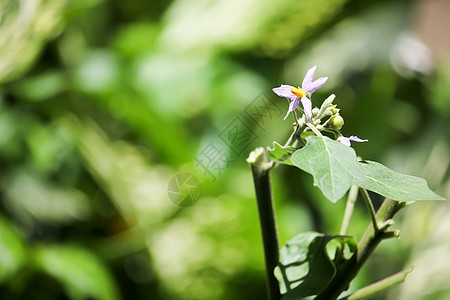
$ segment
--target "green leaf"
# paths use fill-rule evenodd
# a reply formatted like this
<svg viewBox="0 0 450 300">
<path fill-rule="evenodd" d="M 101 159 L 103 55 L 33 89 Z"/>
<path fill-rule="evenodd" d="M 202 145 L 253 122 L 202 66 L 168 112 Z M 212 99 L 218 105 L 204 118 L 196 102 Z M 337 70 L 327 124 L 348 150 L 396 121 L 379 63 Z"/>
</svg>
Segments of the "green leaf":
<svg viewBox="0 0 450 300">
<path fill-rule="evenodd" d="M 297 299 L 317 294 L 324 289 L 336 273 L 336 269 L 327 252 L 327 244 L 332 240 L 336 240 L 344 245 L 349 244 L 349 249 L 355 249 L 356 243 L 352 237 L 330 236 L 325 236 L 324 234 L 315 232 L 306 232 L 298 235 L 289 241 L 282 248 L 280 252 L 280 264 L 275 268 L 274 273 L 280 284 L 280 292 L 286 296 L 282 299 Z"/>
<path fill-rule="evenodd" d="M 62 283 L 70 298 L 75 299 L 93 299 L 114 300 L 119 298 L 115 284 L 110 274 L 100 260 L 92 253 L 86 249 L 76 246 L 54 246 L 46 245 L 37 249 L 36 256 L 37 266 L 50 275 L 54 277 Z"/>
<path fill-rule="evenodd" d="M 356 180 L 355 184 L 365 189 L 370 190 L 390 199 L 398 201 L 414 201 L 437 200 L 445 201 L 446 199 L 436 194 L 428 188 L 427 181 L 421 178 L 408 175 L 401 174 L 394 171 L 379 163 L 371 161 L 359 162 L 365 176 L 364 180 L 360 181 Z"/>
<path fill-rule="evenodd" d="M 17 219 L 27 222 L 33 222 L 45 224 L 67 224 L 79 221 L 87 218 L 91 213 L 92 207 L 86 195 L 75 189 L 62 187 L 45 180 L 42 176 L 26 170 L 20 169 L 10 174 L 9 183 L 5 189 L 6 194 L 5 201 L 13 214 Z"/>
<path fill-rule="evenodd" d="M 307 139 L 307 145 L 303 148 L 298 150 L 292 155 L 291 160 L 294 165 L 307 172 L 313 175 L 315 184 L 320 188 L 323 193 L 330 201 L 335 202 L 342 198 L 353 183 L 356 178 L 364 182 L 364 175 L 357 161 L 355 152 L 352 148 L 331 139 L 325 136 L 321 137 L 314 136 Z"/>
<path fill-rule="evenodd" d="M 273 148 L 268 148 L 268 156 L 271 160 L 285 164 L 290 165 L 294 165 L 291 161 L 291 157 L 292 153 L 294 153 L 296 149 L 291 146 L 284 147 L 282 146 L 278 143 L 274 141 L 273 144 Z"/>
<path fill-rule="evenodd" d="M 315 185 L 317 185 L 328 199 L 335 202 L 343 197 L 352 184 L 356 185 L 396 201 L 414 201 L 437 200 L 446 200 L 430 190 L 425 179 L 398 173 L 390 169 L 379 163 L 371 161 L 365 162 L 357 162 L 356 154 L 352 148 L 344 145 L 327 137 L 319 137 L 315 136 L 308 138 L 307 145 L 303 148 L 298 150 L 292 154 L 291 160 L 294 165 L 307 172 L 313 175 Z"/>
<path fill-rule="evenodd" d="M 6 219 L 0 216 L 0 282 L 3 282 L 9 279 L 16 274 L 19 269 L 25 264 L 27 252 L 22 238 L 19 234 L 14 226 Z"/>
</svg>

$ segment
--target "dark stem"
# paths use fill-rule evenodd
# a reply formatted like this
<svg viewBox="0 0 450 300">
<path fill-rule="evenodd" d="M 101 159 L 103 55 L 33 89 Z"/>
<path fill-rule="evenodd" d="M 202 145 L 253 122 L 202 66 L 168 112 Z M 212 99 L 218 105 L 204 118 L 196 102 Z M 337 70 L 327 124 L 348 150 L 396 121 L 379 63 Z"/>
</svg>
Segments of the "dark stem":
<svg viewBox="0 0 450 300">
<path fill-rule="evenodd" d="M 273 199 L 270 180 L 270 170 L 272 166 L 272 162 L 268 162 L 264 151 L 252 165 L 251 165 L 255 188 L 258 210 L 264 248 L 265 264 L 269 298 L 271 300 L 277 300 L 281 299 L 278 282 L 273 272 L 279 261 L 279 252 L 278 237 L 276 225 Z"/>
<path fill-rule="evenodd" d="M 330 300 L 335 299 L 344 291 L 348 288 L 351 282 L 356 276 L 368 258 L 382 240 L 387 238 L 385 231 L 387 227 L 382 230 L 375 231 L 372 223 L 367 229 L 358 245 L 357 250 L 351 258 L 338 272 L 329 284 L 316 298 L 316 300 Z M 399 209 L 405 206 L 405 202 L 398 202 L 387 198 L 377 212 L 376 219 L 379 223 L 383 223 L 391 219 Z"/>
</svg>

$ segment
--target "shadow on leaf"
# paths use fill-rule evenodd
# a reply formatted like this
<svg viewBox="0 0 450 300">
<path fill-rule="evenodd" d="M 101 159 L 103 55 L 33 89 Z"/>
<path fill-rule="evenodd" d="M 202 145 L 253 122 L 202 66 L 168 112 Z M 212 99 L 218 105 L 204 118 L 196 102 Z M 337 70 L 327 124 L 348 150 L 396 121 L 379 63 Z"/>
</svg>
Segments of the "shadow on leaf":
<svg viewBox="0 0 450 300">
<path fill-rule="evenodd" d="M 324 234 L 315 232 L 306 232 L 298 235 L 289 241 L 282 248 L 280 252 L 280 261 L 277 267 L 275 268 L 274 273 L 280 284 L 280 290 L 284 297 L 283 299 L 299 299 L 318 294 L 322 291 L 336 274 L 336 268 L 330 257 L 331 249 L 326 249 L 330 241 L 335 240 L 342 245 L 348 244 L 350 251 L 355 249 L 356 243 L 353 238 L 340 236 L 325 236 Z"/>
</svg>

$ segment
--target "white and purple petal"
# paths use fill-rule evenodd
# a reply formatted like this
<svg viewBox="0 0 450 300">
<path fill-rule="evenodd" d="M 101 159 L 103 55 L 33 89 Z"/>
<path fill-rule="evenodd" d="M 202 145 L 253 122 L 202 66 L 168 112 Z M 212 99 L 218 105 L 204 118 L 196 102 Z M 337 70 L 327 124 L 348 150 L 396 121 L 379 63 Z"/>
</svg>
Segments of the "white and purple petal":
<svg viewBox="0 0 450 300">
<path fill-rule="evenodd" d="M 304 95 L 301 99 L 302 104 L 305 115 L 312 117 L 312 103 L 310 99 L 305 96 Z"/>
<path fill-rule="evenodd" d="M 305 87 L 309 85 L 313 82 L 315 71 L 317 67 L 316 65 L 314 66 L 308 70 L 303 80 L 302 85 L 302 89 L 305 90 Z"/>
<path fill-rule="evenodd" d="M 296 96 L 295 96 L 296 98 L 290 102 L 288 111 L 284 119 L 285 120 L 291 112 L 295 110 L 299 105 L 299 98 Z"/>
<path fill-rule="evenodd" d="M 339 142 L 342 144 L 343 144 L 350 147 L 351 145 L 349 138 L 344 137 L 340 137 L 336 140 Z"/>
<path fill-rule="evenodd" d="M 366 142 L 369 140 L 365 139 L 361 139 L 356 136 L 351 136 L 348 138 L 350 141 L 361 142 Z"/>
<path fill-rule="evenodd" d="M 288 85 L 281 85 L 280 87 L 271 89 L 278 95 L 278 96 L 287 98 L 293 101 L 297 98 L 299 98 L 294 94 L 292 93 L 291 89 L 295 87 Z"/>
<path fill-rule="evenodd" d="M 339 142 L 347 146 L 351 146 L 351 141 L 358 142 L 366 142 L 369 140 L 365 139 L 361 139 L 356 136 L 351 136 L 349 137 L 340 137 L 336 140 Z"/>
<path fill-rule="evenodd" d="M 312 93 L 323 86 L 327 80 L 329 78 L 327 77 L 322 77 L 312 82 L 308 85 L 304 87 L 301 88 L 307 92 Z"/>
</svg>

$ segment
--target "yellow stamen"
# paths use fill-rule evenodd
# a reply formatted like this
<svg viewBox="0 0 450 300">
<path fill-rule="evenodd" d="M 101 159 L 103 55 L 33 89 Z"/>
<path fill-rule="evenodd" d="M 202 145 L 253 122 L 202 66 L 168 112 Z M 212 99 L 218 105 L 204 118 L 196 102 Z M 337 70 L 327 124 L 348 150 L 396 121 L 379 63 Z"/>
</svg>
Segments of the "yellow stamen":
<svg viewBox="0 0 450 300">
<path fill-rule="evenodd" d="M 299 88 L 291 88 L 291 92 L 300 98 L 302 98 L 305 94 L 306 92 L 303 90 Z"/>
</svg>

